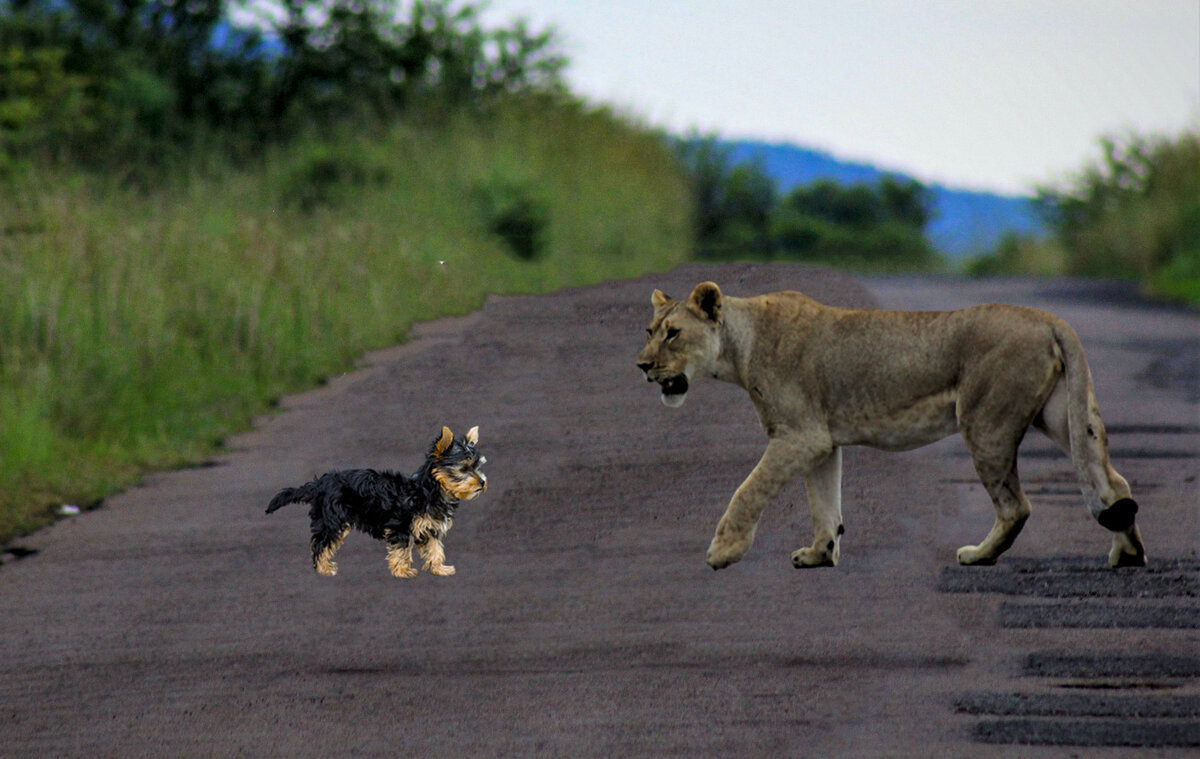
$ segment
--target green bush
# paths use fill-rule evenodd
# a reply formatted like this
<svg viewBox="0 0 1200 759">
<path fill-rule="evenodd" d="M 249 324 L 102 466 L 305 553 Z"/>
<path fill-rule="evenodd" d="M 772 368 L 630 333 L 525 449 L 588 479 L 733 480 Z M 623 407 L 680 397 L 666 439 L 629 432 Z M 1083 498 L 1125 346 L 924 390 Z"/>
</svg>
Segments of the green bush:
<svg viewBox="0 0 1200 759">
<path fill-rule="evenodd" d="M 1191 294 L 1200 288 L 1196 260 L 1200 255 L 1200 132 L 1186 131 L 1174 138 L 1131 135 L 1122 139 L 1108 138 L 1101 141 L 1102 157 L 1059 187 L 1041 188 L 1039 194 L 1056 239 L 1066 252 L 1068 272 L 1093 276 L 1112 276 L 1142 280 L 1160 294 L 1195 300 Z"/>
<path fill-rule="evenodd" d="M 339 140 L 333 143 L 322 141 L 300 141 L 290 152 L 290 165 L 286 167 L 282 183 L 283 199 L 288 205 L 310 212 L 319 207 L 333 207 L 346 202 L 353 202 L 365 193 L 377 188 L 386 188 L 391 178 L 390 160 L 380 154 L 374 145 L 355 140 Z"/>
<path fill-rule="evenodd" d="M 482 222 L 487 231 L 497 236 L 512 256 L 524 261 L 531 261 L 541 256 L 546 249 L 549 220 L 548 202 L 537 197 L 536 183 L 528 180 L 519 181 L 499 177 L 488 180 L 477 187 L 475 194 L 478 200 Z"/>
</svg>

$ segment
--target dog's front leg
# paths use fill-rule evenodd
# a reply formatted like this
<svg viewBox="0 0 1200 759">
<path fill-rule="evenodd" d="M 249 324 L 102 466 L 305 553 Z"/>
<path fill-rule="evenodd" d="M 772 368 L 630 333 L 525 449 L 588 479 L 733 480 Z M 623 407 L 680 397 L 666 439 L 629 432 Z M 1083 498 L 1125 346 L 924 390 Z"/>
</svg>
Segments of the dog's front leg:
<svg viewBox="0 0 1200 759">
<path fill-rule="evenodd" d="M 791 437 L 773 437 L 758 464 L 735 493 L 727 509 L 719 522 L 706 556 L 707 563 L 714 569 L 720 569 L 738 561 L 748 552 L 753 542 L 758 521 L 764 508 L 812 459 L 800 442 Z"/>
<path fill-rule="evenodd" d="M 392 575 L 398 578 L 412 578 L 418 575 L 418 570 L 412 566 L 412 556 L 413 540 L 411 536 L 406 536 L 402 542 L 394 540 L 390 534 L 387 538 L 387 562 Z"/>
<path fill-rule="evenodd" d="M 449 576 L 455 573 L 455 567 L 445 564 L 445 557 L 444 546 L 439 536 L 431 535 L 418 545 L 419 552 L 424 561 L 423 567 L 432 574 L 439 576 Z"/>
</svg>

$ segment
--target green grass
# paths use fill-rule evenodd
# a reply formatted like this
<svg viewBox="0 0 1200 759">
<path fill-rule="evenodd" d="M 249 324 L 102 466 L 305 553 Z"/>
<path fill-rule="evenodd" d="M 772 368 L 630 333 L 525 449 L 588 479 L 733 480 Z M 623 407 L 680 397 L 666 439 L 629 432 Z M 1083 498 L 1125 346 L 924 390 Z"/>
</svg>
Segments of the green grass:
<svg viewBox="0 0 1200 759">
<path fill-rule="evenodd" d="M 602 112 L 570 103 L 514 103 L 488 119 L 454 116 L 435 128 L 405 125 L 329 142 L 313 140 L 274 150 L 255 164 L 233 167 L 208 155 L 196 156 L 159 187 L 133 189 L 121 178 L 42 167 L 8 180 L 0 199 L 0 542 L 46 523 L 61 502 L 90 506 L 149 471 L 200 460 L 283 394 L 311 386 L 348 367 L 363 351 L 400 342 L 415 322 L 477 309 L 487 293 L 533 293 L 667 269 L 690 254 L 688 188 L 662 138 Z M 518 255 L 495 221 L 506 211 L 537 229 L 531 255 Z"/>
</svg>

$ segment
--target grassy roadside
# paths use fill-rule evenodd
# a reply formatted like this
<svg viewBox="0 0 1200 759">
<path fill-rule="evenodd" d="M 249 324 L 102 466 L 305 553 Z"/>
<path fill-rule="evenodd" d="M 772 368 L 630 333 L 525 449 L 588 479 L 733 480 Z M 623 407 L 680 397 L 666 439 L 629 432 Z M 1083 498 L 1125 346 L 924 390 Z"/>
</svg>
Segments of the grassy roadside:
<svg viewBox="0 0 1200 759">
<path fill-rule="evenodd" d="M 452 117 L 435 130 L 400 124 L 373 135 L 348 135 L 335 142 L 311 141 L 276 150 L 254 165 L 236 167 L 200 154 L 163 187 L 132 189 L 125 179 L 41 168 L 8 180 L 0 199 L 0 542 L 47 523 L 60 503 L 91 505 L 153 469 L 175 467 L 203 457 L 283 394 L 311 386 L 348 366 L 366 350 L 399 342 L 415 322 L 473 310 L 488 293 L 533 293 L 669 268 L 689 255 L 688 188 L 662 138 L 607 114 L 567 102 L 510 104 L 490 118 Z"/>
</svg>

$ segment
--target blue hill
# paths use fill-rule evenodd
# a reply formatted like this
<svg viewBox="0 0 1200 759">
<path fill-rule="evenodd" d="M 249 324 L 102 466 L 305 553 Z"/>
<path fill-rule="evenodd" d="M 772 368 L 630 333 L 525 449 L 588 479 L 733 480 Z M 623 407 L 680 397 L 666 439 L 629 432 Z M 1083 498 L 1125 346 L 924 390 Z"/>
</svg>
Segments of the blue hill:
<svg viewBox="0 0 1200 759">
<path fill-rule="evenodd" d="M 933 184 L 928 186 L 934 197 L 934 216 L 927 229 L 931 242 L 947 256 L 955 259 L 991 250 L 1008 232 L 1039 236 L 1043 231 L 1043 225 L 1034 208 L 1031 198 L 962 190 Z M 889 172 L 872 165 L 839 160 L 829 154 L 792 145 L 749 141 L 724 141 L 723 145 L 730 150 L 729 159 L 735 163 L 758 161 L 768 175 L 777 180 L 781 192 L 821 179 L 832 179 L 844 184 L 873 183 L 885 175 L 905 176 L 896 172 Z"/>
</svg>

